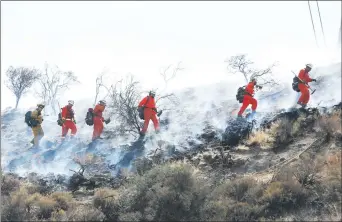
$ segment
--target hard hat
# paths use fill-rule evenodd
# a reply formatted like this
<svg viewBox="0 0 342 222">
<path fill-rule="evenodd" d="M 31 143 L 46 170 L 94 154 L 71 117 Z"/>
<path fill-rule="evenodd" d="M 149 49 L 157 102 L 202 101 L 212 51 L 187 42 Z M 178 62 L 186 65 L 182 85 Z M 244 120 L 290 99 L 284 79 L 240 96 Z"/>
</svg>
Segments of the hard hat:
<svg viewBox="0 0 342 222">
<path fill-rule="evenodd" d="M 255 77 L 251 77 L 250 79 L 251 83 L 252 81 L 256 81 L 256 78 Z"/>
<path fill-rule="evenodd" d="M 68 103 L 70 105 L 74 105 L 74 101 L 73 100 L 69 100 Z"/>
<path fill-rule="evenodd" d="M 312 69 L 313 65 L 311 64 L 306 64 L 306 68 L 307 67 L 311 69 Z"/>
<path fill-rule="evenodd" d="M 102 105 L 106 105 L 106 101 L 105 100 L 101 100 L 98 102 Z"/>
<path fill-rule="evenodd" d="M 40 103 L 36 105 L 38 106 L 36 107 L 40 108 L 44 108 L 45 107 L 44 103 Z"/>
<path fill-rule="evenodd" d="M 156 92 L 152 90 L 148 93 L 151 95 L 155 95 L 156 93 Z"/>
</svg>

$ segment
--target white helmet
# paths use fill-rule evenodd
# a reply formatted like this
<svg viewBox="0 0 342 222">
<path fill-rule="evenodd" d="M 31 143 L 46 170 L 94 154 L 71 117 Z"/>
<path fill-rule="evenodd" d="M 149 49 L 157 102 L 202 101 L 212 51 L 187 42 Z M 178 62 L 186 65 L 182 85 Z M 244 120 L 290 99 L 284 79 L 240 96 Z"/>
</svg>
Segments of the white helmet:
<svg viewBox="0 0 342 222">
<path fill-rule="evenodd" d="M 311 69 L 312 69 L 313 65 L 309 63 L 310 64 L 306 64 L 306 68 L 307 67 Z"/>
<path fill-rule="evenodd" d="M 106 101 L 105 100 L 101 100 L 100 99 L 99 104 L 104 105 L 106 105 Z"/>
<path fill-rule="evenodd" d="M 155 95 L 156 93 L 156 92 L 152 90 L 148 93 L 151 95 Z"/>
<path fill-rule="evenodd" d="M 69 100 L 68 103 L 68 105 L 74 105 L 74 101 L 73 100 Z"/>
</svg>

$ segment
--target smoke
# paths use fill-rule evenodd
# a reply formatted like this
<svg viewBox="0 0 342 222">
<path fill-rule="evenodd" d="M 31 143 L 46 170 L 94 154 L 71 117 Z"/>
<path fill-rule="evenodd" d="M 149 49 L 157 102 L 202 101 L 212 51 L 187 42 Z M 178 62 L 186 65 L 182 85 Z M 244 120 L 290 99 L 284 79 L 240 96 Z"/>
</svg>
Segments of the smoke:
<svg viewBox="0 0 342 222">
<path fill-rule="evenodd" d="M 114 165 L 118 168 L 123 167 L 130 168 L 135 158 L 151 154 L 158 148 L 160 141 L 165 141 L 174 145 L 179 152 L 190 148 L 188 141 L 199 143 L 198 137 L 206 126 L 211 125 L 220 130 L 224 130 L 227 126 L 227 119 L 235 117 L 240 105 L 235 99 L 236 91 L 240 84 L 235 82 L 225 81 L 217 84 L 207 85 L 175 92 L 179 100 L 179 104 L 172 109 L 164 112 L 160 118 L 161 122 L 167 122 L 163 127 L 168 130 L 162 130 L 160 134 L 154 135 L 153 123 L 150 124 L 145 142 L 137 141 L 130 137 L 113 136 L 118 123 L 113 119 L 111 123 L 104 127 L 111 138 L 95 146 L 89 145 L 92 135 L 93 127 L 86 125 L 84 120 L 87 109 L 93 106 L 93 98 L 86 98 L 79 100 L 75 100 L 75 109 L 78 131 L 76 141 L 66 143 L 55 148 L 61 134 L 61 127 L 57 125 L 57 116 L 51 115 L 44 117 L 43 127 L 45 135 L 42 141 L 42 149 L 33 151 L 29 142 L 33 137 L 31 130 L 24 122 L 24 114 L 29 109 L 13 110 L 9 109 L 2 111 L 1 145 L 2 149 L 1 164 L 7 169 L 11 162 L 16 166 L 14 171 L 20 174 L 24 174 L 28 172 L 37 172 L 43 174 L 47 174 L 51 172 L 70 175 L 70 169 L 77 170 L 78 166 L 72 159 L 76 156 L 80 156 L 92 153 L 103 156 L 107 165 Z M 341 101 L 341 62 L 332 65 L 313 68 L 311 76 L 320 80 L 316 83 L 309 84 L 317 91 L 311 97 L 309 106 L 331 106 Z M 293 75 L 290 71 L 281 75 L 279 88 L 268 91 L 260 91 L 255 94 L 258 101 L 257 116 L 258 121 L 269 112 L 292 107 L 298 99 L 298 93 L 293 91 L 291 86 Z M 166 108 L 167 99 L 159 105 Z"/>
</svg>

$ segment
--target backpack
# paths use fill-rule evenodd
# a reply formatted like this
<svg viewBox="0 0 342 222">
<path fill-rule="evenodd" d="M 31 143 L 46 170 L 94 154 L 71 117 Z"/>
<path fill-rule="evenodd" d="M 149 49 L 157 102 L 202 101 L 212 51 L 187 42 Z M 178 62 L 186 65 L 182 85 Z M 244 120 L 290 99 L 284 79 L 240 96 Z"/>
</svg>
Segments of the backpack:
<svg viewBox="0 0 342 222">
<path fill-rule="evenodd" d="M 63 126 L 62 117 L 60 112 L 58 115 L 57 123 L 59 126 Z"/>
<path fill-rule="evenodd" d="M 292 88 L 294 91 L 299 92 L 300 92 L 299 87 L 298 89 L 299 79 L 296 75 L 293 79 Z"/>
<path fill-rule="evenodd" d="M 93 113 L 93 109 L 91 108 L 89 108 L 87 114 L 86 112 L 86 116 L 85 121 L 87 125 L 92 126 L 94 124 L 93 119 L 94 115 Z"/>
<path fill-rule="evenodd" d="M 31 117 L 32 111 L 28 111 L 27 113 L 26 111 L 25 118 L 25 123 L 30 127 L 32 127 L 31 122 Z"/>
<path fill-rule="evenodd" d="M 143 106 L 138 108 L 138 112 L 139 116 L 140 119 L 144 120 L 144 109 L 149 100 L 150 97 L 148 96 L 147 100 Z"/>
<path fill-rule="evenodd" d="M 236 95 L 236 100 L 240 102 L 238 103 L 242 103 L 243 101 L 243 100 L 245 93 L 245 86 L 241 86 L 243 87 L 239 87 Z"/>
<path fill-rule="evenodd" d="M 25 115 L 25 123 L 30 127 L 36 127 L 38 125 L 38 121 L 33 119 L 32 120 L 31 114 L 32 116 L 32 111 L 28 111 Z"/>
</svg>

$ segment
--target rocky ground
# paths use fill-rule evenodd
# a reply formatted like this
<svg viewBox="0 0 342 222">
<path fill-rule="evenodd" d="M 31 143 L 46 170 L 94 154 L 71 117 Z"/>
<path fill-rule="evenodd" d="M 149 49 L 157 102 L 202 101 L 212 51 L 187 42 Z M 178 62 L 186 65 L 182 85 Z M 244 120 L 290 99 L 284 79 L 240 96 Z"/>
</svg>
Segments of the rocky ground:
<svg viewBox="0 0 342 222">
<path fill-rule="evenodd" d="M 144 221 L 148 220 L 243 221 L 263 220 L 267 221 L 282 220 L 318 220 L 341 221 L 341 150 L 342 140 L 341 117 L 341 104 L 328 109 L 296 110 L 282 113 L 264 121 L 259 129 L 255 129 L 252 124 L 241 121 L 231 120 L 224 133 L 209 124 L 198 137 L 203 143 L 198 145 L 189 140 L 189 144 L 193 144 L 192 149 L 182 153 L 176 151 L 173 146 L 164 141 L 158 141 L 155 151 L 147 157 L 139 157 L 133 160 L 133 169 L 120 168 L 114 177 L 110 171 L 114 166 L 105 165 L 102 157 L 95 154 L 73 160 L 80 168 L 69 178 L 59 175 L 42 176 L 32 173 L 24 177 L 8 173 L 2 175 L 1 191 L 2 197 L 2 209 L 1 218 L 5 221 L 47 220 L 62 221 Z"/>
</svg>

